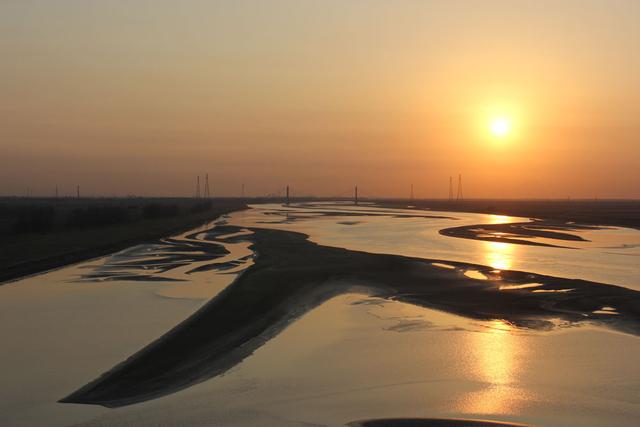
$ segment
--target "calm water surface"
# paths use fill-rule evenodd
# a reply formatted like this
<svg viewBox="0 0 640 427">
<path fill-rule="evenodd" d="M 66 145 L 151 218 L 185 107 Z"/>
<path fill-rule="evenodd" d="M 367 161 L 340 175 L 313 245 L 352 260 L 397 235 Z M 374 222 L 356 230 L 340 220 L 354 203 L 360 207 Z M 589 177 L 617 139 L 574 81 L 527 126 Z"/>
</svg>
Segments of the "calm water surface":
<svg viewBox="0 0 640 427">
<path fill-rule="evenodd" d="M 548 333 L 517 329 L 498 319 L 484 322 L 355 293 L 335 298 L 307 314 L 224 375 L 162 398 L 118 409 L 55 402 L 105 372 L 178 324 L 231 283 L 238 273 L 252 264 L 247 242 L 224 244 L 231 253 L 215 262 L 230 262 L 231 269 L 191 272 L 195 268 L 205 266 L 207 261 L 177 262 L 175 269 L 155 268 L 127 272 L 127 262 L 162 258 L 168 250 L 164 244 L 140 245 L 117 254 L 0 286 L 0 376 L 0 425 L 7 426 L 219 425 L 226 426 L 268 426 L 341 425 L 354 420 L 381 417 L 450 417 L 515 421 L 551 426 L 636 426 L 640 415 L 640 340 L 636 337 L 587 326 Z M 497 269 L 514 269 L 597 281 L 639 289 L 640 231 L 616 228 L 578 232 L 590 242 L 568 242 L 573 249 L 538 247 L 468 240 L 443 236 L 437 231 L 450 226 L 526 221 L 520 218 L 475 214 L 382 209 L 374 206 L 318 205 L 284 206 L 257 205 L 216 222 L 249 227 L 267 227 L 306 233 L 317 243 L 365 251 L 490 265 Z M 175 238 L 187 245 L 204 241 L 211 225 Z M 148 281 L 148 277 L 185 280 L 178 282 Z"/>
<path fill-rule="evenodd" d="M 279 205 L 258 205 L 247 211 L 234 213 L 228 221 L 232 224 L 247 226 L 265 227 L 302 232 L 309 235 L 311 240 L 319 244 L 376 253 L 384 253 L 423 258 L 465 262 L 491 266 L 497 269 L 506 269 L 526 271 L 566 278 L 576 278 L 624 286 L 640 291 L 640 230 L 609 227 L 598 230 L 570 231 L 588 241 L 565 241 L 539 238 L 534 241 L 572 247 L 572 249 L 533 246 L 455 238 L 438 234 L 441 229 L 466 225 L 526 222 L 527 218 L 468 213 L 425 211 L 332 205 L 328 204 L 315 204 L 296 207 L 283 207 Z M 342 213 L 350 216 L 329 215 L 332 213 Z M 433 218 L 429 215 L 449 218 Z M 405 218 L 398 215 L 412 215 Z"/>
</svg>

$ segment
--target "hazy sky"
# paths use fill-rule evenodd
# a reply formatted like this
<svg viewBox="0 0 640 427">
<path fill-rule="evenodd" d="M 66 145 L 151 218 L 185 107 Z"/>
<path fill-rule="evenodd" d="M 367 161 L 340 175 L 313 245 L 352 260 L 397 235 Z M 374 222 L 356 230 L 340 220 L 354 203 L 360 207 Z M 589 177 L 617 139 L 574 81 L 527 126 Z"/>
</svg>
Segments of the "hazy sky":
<svg viewBox="0 0 640 427">
<path fill-rule="evenodd" d="M 52 195 L 57 183 L 62 193 L 71 193 L 79 182 L 85 195 L 191 195 L 195 190 L 195 175 L 208 173 L 215 194 L 238 195 L 243 181 L 250 195 L 268 194 L 289 183 L 297 194 L 340 195 L 357 183 L 366 195 L 408 196 L 411 182 L 418 197 L 447 197 L 449 176 L 462 173 L 466 197 L 640 197 L 640 1 L 474 1 L 207 1 L 1 0 L 0 17 L 0 195 L 23 194 L 29 186 L 35 195 Z M 507 117 L 513 131 L 500 139 L 487 130 L 493 117 Z"/>
</svg>

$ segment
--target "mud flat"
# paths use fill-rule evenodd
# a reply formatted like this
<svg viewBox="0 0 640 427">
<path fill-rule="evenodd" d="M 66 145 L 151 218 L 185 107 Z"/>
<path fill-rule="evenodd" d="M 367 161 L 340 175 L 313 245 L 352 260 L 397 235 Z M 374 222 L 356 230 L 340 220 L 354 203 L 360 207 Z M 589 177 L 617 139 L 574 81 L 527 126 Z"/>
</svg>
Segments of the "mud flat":
<svg viewBox="0 0 640 427">
<path fill-rule="evenodd" d="M 246 207 L 244 201 L 236 199 L 209 201 L 204 205 L 197 199 L 59 199 L 43 199 L 39 200 L 0 198 L 0 286 L 4 282 L 102 256 L 133 246 L 158 239 L 194 228 L 217 217 Z M 28 228 L 32 228 L 23 233 L 16 233 L 10 224 L 14 220 Z M 77 227 L 69 224 L 74 221 L 78 222 Z M 147 213 L 148 217 L 144 217 L 142 211 Z M 114 219 L 120 215 L 120 220 Z M 47 230 L 41 230 L 46 225 Z"/>
<path fill-rule="evenodd" d="M 586 241 L 583 237 L 569 232 L 573 231 L 596 230 L 602 228 L 597 226 L 569 224 L 552 220 L 534 220 L 529 222 L 497 224 L 489 224 L 467 225 L 459 227 L 453 227 L 440 230 L 440 234 L 451 237 L 455 237 L 503 243 L 523 244 L 527 245 L 553 247 L 568 248 L 565 246 L 526 239 L 552 239 L 569 242 L 582 242 Z"/>
<path fill-rule="evenodd" d="M 499 271 L 490 267 L 465 263 L 369 253 L 323 246 L 310 242 L 304 234 L 286 231 L 252 228 L 253 235 L 240 235 L 227 240 L 251 240 L 251 247 L 258 255 L 254 263 L 228 287 L 193 315 L 153 343 L 65 398 L 60 402 L 94 404 L 110 407 L 120 407 L 170 394 L 224 373 L 242 361 L 309 310 L 338 295 L 356 291 L 390 301 L 397 301 L 448 312 L 479 320 L 501 319 L 512 327 L 528 330 L 551 330 L 584 323 L 596 324 L 634 335 L 640 334 L 640 292 L 621 287 L 582 280 L 566 279 L 518 271 Z M 469 277 L 468 271 L 478 272 L 475 278 Z M 242 231 L 228 228 L 226 232 Z"/>
<path fill-rule="evenodd" d="M 640 228 L 640 200 L 520 200 L 479 199 L 461 200 L 463 201 L 433 200 L 415 200 L 411 201 L 385 200 L 377 201 L 382 205 L 392 207 L 406 207 L 409 203 L 413 208 L 426 209 L 435 211 L 468 212 L 538 218 L 566 222 L 572 222 L 595 225 L 606 225 L 636 228 Z"/>
</svg>

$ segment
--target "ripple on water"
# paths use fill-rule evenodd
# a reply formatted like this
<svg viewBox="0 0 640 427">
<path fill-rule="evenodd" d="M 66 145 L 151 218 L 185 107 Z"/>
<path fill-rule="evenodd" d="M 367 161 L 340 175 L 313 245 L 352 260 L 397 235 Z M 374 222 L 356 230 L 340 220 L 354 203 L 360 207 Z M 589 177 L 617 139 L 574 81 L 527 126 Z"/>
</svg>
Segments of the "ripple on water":
<svg viewBox="0 0 640 427">
<path fill-rule="evenodd" d="M 489 278 L 488 276 L 481 272 L 477 270 L 466 270 L 464 273 L 465 276 L 473 279 L 480 280 L 488 280 Z"/>
<path fill-rule="evenodd" d="M 539 283 L 524 283 L 526 284 L 508 285 L 503 285 L 499 286 L 499 290 L 515 290 L 533 288 L 543 286 L 543 284 Z"/>
<path fill-rule="evenodd" d="M 456 267 L 452 265 L 438 262 L 432 262 L 431 265 L 442 268 L 451 269 L 455 269 Z"/>
<path fill-rule="evenodd" d="M 608 306 L 604 306 L 597 310 L 596 310 L 591 313 L 595 314 L 614 315 L 619 315 L 615 307 Z"/>
</svg>

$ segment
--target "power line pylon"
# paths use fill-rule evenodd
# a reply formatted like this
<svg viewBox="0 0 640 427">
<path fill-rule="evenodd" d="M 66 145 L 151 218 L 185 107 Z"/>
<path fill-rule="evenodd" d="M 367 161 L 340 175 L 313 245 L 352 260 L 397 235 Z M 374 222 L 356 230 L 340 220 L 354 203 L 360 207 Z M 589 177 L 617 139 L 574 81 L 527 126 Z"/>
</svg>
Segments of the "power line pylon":
<svg viewBox="0 0 640 427">
<path fill-rule="evenodd" d="M 449 183 L 449 191 L 448 200 L 451 201 L 453 200 L 453 187 L 452 176 L 450 176 Z"/>
<path fill-rule="evenodd" d="M 208 178 L 208 172 L 205 176 L 205 180 L 204 195 L 205 198 L 210 198 L 210 192 Z"/>
<path fill-rule="evenodd" d="M 290 189 L 288 184 L 286 187 L 286 205 L 289 206 L 290 202 Z"/>
<path fill-rule="evenodd" d="M 200 198 L 201 194 L 200 189 L 200 177 L 198 174 L 197 178 L 196 193 L 195 197 L 198 198 Z"/>
<path fill-rule="evenodd" d="M 461 173 L 459 176 L 458 183 L 458 187 L 457 192 L 456 201 L 460 201 L 463 200 L 462 185 Z"/>
</svg>

